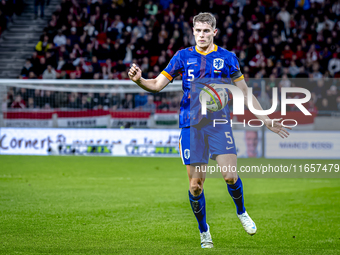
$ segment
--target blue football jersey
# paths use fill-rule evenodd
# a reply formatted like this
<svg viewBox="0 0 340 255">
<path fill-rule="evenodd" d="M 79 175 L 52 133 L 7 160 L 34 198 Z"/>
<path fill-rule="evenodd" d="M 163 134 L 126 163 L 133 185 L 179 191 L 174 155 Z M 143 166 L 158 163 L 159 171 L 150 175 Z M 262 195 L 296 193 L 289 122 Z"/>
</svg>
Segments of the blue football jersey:
<svg viewBox="0 0 340 255">
<path fill-rule="evenodd" d="M 165 76 L 171 81 L 178 75 L 182 75 L 182 88 L 184 92 L 180 107 L 179 126 L 180 128 L 187 127 L 198 124 L 203 118 L 211 119 L 230 119 L 230 111 L 228 105 L 218 112 L 207 112 L 207 115 L 201 116 L 201 105 L 199 101 L 199 87 L 213 83 L 231 84 L 231 81 L 238 81 L 244 79 L 244 78 L 240 70 L 238 60 L 235 54 L 214 44 L 214 49 L 208 53 L 201 52 L 194 46 L 179 51 L 178 50 L 162 73 Z"/>
</svg>

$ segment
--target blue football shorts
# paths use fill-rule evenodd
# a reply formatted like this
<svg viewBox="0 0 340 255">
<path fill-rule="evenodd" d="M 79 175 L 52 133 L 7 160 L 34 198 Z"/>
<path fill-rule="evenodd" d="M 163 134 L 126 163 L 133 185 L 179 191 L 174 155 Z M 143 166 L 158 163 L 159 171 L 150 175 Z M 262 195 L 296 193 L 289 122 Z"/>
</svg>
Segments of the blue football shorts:
<svg viewBox="0 0 340 255">
<path fill-rule="evenodd" d="M 216 159 L 216 156 L 224 154 L 235 154 L 237 155 L 235 142 L 230 124 L 218 124 L 213 127 L 213 122 L 209 122 L 203 125 L 199 124 L 191 127 L 182 128 L 180 137 L 179 142 L 179 146 L 181 158 L 184 165 L 194 164 L 198 163 L 202 163 L 207 164 L 210 158 L 214 160 Z"/>
</svg>

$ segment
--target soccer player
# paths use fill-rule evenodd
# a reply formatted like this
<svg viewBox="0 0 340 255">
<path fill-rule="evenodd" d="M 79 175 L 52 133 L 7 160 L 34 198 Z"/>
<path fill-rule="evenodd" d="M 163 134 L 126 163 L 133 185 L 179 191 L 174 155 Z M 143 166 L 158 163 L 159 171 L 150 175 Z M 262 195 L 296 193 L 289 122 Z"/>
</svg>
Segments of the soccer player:
<svg viewBox="0 0 340 255">
<path fill-rule="evenodd" d="M 182 161 L 186 166 L 189 179 L 189 200 L 194 214 L 198 222 L 202 248 L 213 248 L 213 243 L 210 233 L 209 226 L 206 222 L 206 210 L 203 186 L 205 179 L 205 174 L 203 170 L 207 165 L 209 158 L 215 159 L 221 168 L 230 166 L 236 170 L 237 156 L 231 125 L 212 125 L 212 119 L 230 119 L 230 114 L 228 106 L 217 112 L 210 112 L 205 116 L 191 116 L 192 113 L 199 115 L 200 110 L 190 108 L 191 94 L 191 86 L 196 79 L 217 79 L 232 80 L 237 87 L 241 89 L 244 95 L 244 104 L 248 105 L 247 94 L 247 86 L 238 64 L 238 60 L 235 54 L 217 46 L 213 42 L 217 32 L 215 17 L 209 13 L 201 13 L 193 18 L 193 33 L 195 37 L 196 45 L 179 51 L 175 54 L 166 68 L 154 79 L 145 79 L 141 77 L 142 72 L 139 67 L 133 64 L 128 72 L 129 78 L 146 91 L 155 93 L 160 91 L 171 82 L 177 76 L 181 73 L 183 83 L 182 87 L 184 93 L 181 105 L 179 118 L 181 131 L 180 142 L 180 150 Z M 247 233 L 251 235 L 255 234 L 257 229 L 255 224 L 246 211 L 244 203 L 242 182 L 236 171 L 227 171 L 222 173 L 229 192 L 235 204 L 238 217 Z M 270 120 L 268 116 L 259 115 L 255 117 L 263 121 L 267 128 L 284 138 L 290 135 L 278 120 Z M 263 110 L 256 98 L 252 95 L 254 109 Z"/>
</svg>

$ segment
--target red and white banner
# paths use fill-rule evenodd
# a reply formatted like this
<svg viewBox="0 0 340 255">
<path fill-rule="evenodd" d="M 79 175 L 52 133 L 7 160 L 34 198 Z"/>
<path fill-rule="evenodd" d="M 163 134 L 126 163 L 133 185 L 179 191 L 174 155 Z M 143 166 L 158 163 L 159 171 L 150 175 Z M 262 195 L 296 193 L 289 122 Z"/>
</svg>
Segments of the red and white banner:
<svg viewBox="0 0 340 255">
<path fill-rule="evenodd" d="M 21 112 L 5 112 L 3 115 L 3 120 L 6 127 L 45 127 L 43 128 L 49 127 L 53 127 L 52 118 L 52 116 L 54 112 L 51 111 L 47 112 L 23 112 L 19 111 Z"/>
<path fill-rule="evenodd" d="M 87 110 L 85 111 L 69 111 L 27 112 L 20 111 L 20 112 L 13 111 L 4 113 L 4 122 L 6 127 L 45 127 L 43 128 L 51 127 L 74 128 L 108 127 L 117 128 L 128 125 L 131 127 L 147 128 L 149 125 L 150 113 L 146 112 L 113 112 L 101 110 Z"/>
</svg>

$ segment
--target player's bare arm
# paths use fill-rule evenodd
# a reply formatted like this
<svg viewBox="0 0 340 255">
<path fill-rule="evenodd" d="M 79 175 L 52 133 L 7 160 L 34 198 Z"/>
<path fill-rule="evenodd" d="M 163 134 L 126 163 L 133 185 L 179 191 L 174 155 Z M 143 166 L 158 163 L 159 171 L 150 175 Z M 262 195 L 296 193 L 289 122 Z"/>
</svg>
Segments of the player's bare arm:
<svg viewBox="0 0 340 255">
<path fill-rule="evenodd" d="M 142 72 L 140 68 L 135 64 L 132 64 L 132 65 L 128 73 L 129 78 L 139 86 L 143 89 L 149 92 L 156 93 L 160 91 L 170 83 L 169 79 L 162 74 L 160 74 L 154 79 L 146 79 L 142 78 Z"/>
<path fill-rule="evenodd" d="M 286 128 L 281 125 L 282 118 L 278 120 L 276 119 L 272 120 L 266 115 L 255 115 L 256 117 L 264 122 L 267 128 L 275 133 L 276 133 L 281 137 L 283 138 L 288 137 L 289 133 L 286 129 Z M 244 95 L 244 103 L 248 108 L 248 97 L 247 99 L 248 93 L 248 87 L 244 79 L 239 81 L 235 82 L 236 86 L 240 88 L 242 91 Z M 258 110 L 263 110 L 263 109 L 257 99 L 253 94 L 252 96 L 252 100 L 254 108 Z M 288 127 L 286 127 L 290 129 L 292 128 Z"/>
</svg>

